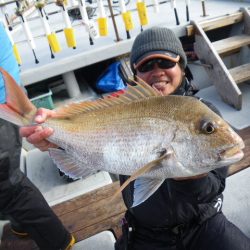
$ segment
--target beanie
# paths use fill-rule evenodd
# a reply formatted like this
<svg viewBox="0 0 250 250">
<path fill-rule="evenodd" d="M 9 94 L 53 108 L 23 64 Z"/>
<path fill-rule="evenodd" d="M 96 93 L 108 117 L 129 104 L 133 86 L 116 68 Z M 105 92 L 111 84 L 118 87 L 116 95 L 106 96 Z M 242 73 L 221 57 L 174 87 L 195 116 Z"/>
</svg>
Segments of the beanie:
<svg viewBox="0 0 250 250">
<path fill-rule="evenodd" d="M 180 55 L 180 63 L 183 68 L 185 68 L 187 64 L 187 59 L 181 43 L 179 39 L 172 30 L 164 27 L 152 27 L 140 33 L 136 38 L 133 44 L 130 56 L 130 63 L 132 71 L 134 71 L 134 64 L 136 64 L 146 56 L 146 55 L 151 54 L 151 55 L 155 52 L 159 53 L 160 52 L 170 52 L 167 54 L 174 54 L 176 58 L 176 56 Z"/>
</svg>

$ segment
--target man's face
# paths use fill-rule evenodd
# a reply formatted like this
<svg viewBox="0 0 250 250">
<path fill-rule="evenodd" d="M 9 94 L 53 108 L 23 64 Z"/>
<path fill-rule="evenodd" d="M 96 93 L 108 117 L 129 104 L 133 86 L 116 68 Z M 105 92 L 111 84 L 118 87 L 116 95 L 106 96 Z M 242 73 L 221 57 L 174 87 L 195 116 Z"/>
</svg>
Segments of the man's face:
<svg viewBox="0 0 250 250">
<path fill-rule="evenodd" d="M 175 92 L 177 88 L 181 85 L 183 77 L 183 72 L 179 64 L 175 63 L 169 64 L 169 68 L 164 67 L 164 63 L 166 64 L 167 62 L 162 62 L 163 59 L 157 58 L 146 62 L 140 67 L 136 70 L 136 76 L 138 76 L 138 80 L 141 79 L 159 91 L 164 95 L 169 95 Z"/>
</svg>

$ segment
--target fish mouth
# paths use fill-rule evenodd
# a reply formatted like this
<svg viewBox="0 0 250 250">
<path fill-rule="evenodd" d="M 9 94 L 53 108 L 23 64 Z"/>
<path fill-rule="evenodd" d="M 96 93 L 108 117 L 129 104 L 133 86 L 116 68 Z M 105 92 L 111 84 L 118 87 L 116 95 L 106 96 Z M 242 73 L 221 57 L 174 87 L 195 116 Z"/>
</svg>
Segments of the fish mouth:
<svg viewBox="0 0 250 250">
<path fill-rule="evenodd" d="M 235 146 L 235 145 L 226 149 L 220 151 L 218 155 L 218 160 L 220 163 L 227 164 L 231 164 L 240 161 L 244 156 L 243 150 L 245 146 L 243 140 L 242 142 Z"/>
</svg>

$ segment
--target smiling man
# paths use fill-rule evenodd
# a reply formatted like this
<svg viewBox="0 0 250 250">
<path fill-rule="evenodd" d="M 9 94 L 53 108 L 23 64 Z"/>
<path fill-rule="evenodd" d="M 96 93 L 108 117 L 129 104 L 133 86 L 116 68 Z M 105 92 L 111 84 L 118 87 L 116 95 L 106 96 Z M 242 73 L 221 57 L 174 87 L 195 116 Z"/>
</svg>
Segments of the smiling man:
<svg viewBox="0 0 250 250">
<path fill-rule="evenodd" d="M 132 181 L 123 191 L 123 198 L 128 209 L 125 216 L 122 236 L 116 243 L 115 250 L 195 250 L 199 249 L 206 250 L 245 250 L 250 249 L 250 241 L 236 226 L 229 222 L 222 212 L 223 194 L 227 172 L 227 166 L 202 175 L 175 179 L 166 179 L 156 192 L 147 200 L 143 203 L 135 207 L 131 207 L 136 187 Z M 183 95 L 192 96 L 196 92 L 185 75 L 187 68 L 187 59 L 181 43 L 173 31 L 167 28 L 158 27 L 154 27 L 140 33 L 136 38 L 132 47 L 130 59 L 130 64 L 136 80 L 145 82 L 162 93 L 163 96 L 173 95 Z M 120 181 L 122 185 L 129 177 L 120 175 Z M 213 110 L 218 113 L 213 105 L 205 102 Z"/>
<path fill-rule="evenodd" d="M 130 61 L 132 70 L 138 78 L 142 79 L 150 85 L 160 91 L 163 95 L 167 95 L 175 93 L 179 88 L 185 79 L 185 70 L 187 62 L 186 56 L 181 43 L 176 37 L 172 30 L 162 28 L 154 27 L 140 34 L 136 39 L 133 45 Z"/>
</svg>

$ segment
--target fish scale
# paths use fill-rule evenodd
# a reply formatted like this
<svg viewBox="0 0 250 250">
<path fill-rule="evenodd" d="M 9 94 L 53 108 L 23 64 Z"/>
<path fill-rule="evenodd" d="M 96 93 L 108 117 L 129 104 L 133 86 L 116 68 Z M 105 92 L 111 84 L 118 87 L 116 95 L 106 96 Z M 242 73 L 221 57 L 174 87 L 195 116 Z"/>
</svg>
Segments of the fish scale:
<svg viewBox="0 0 250 250">
<path fill-rule="evenodd" d="M 104 168 L 110 172 L 119 173 L 119 169 L 116 170 L 117 166 L 122 164 L 126 169 L 122 172 L 127 173 L 131 173 L 148 162 L 154 160 L 157 154 L 153 150 L 159 146 L 159 141 L 163 136 L 163 130 L 160 134 L 160 129 L 163 125 L 159 122 L 149 118 L 146 124 L 143 117 L 140 122 L 138 119 L 131 119 L 122 124 L 118 121 L 111 127 L 106 124 L 100 124 L 90 131 L 86 131 L 83 133 L 78 133 L 73 135 L 65 129 L 60 132 L 59 126 L 56 122 L 51 120 L 48 124 L 48 126 L 54 128 L 55 133 L 51 138 L 51 140 L 60 146 L 69 150 L 69 148 L 73 151 L 79 151 L 79 155 L 83 154 L 89 156 L 90 162 L 93 155 L 95 158 L 97 153 L 102 155 L 104 157 L 100 162 L 98 169 Z M 157 132 L 153 133 L 154 129 L 158 126 Z M 136 125 L 141 130 L 140 132 L 136 129 Z M 115 161 L 119 158 L 119 162 Z M 129 168 L 132 164 L 133 168 Z"/>
</svg>

